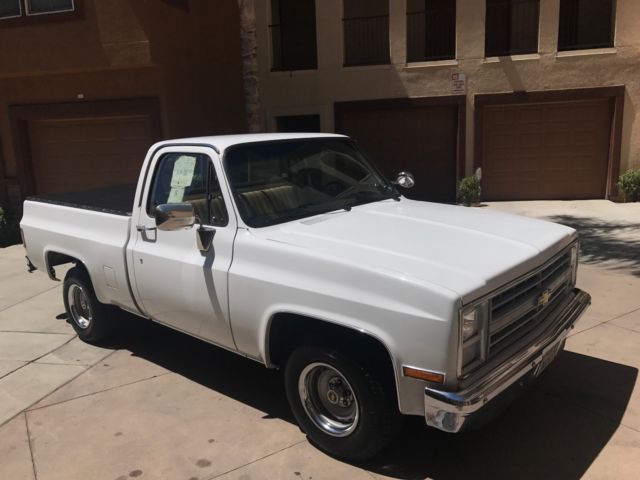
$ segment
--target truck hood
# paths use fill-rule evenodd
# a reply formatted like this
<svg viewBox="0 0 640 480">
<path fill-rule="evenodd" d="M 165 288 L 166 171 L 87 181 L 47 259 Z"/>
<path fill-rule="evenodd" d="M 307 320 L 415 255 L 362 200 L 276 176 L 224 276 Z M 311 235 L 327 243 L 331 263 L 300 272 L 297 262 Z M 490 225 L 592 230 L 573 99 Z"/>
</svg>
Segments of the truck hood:
<svg viewBox="0 0 640 480">
<path fill-rule="evenodd" d="M 492 211 L 485 208 L 471 208 L 415 201 L 402 198 L 400 202 L 389 200 L 357 206 L 350 211 L 341 210 L 275 226 L 253 230 L 253 233 L 268 240 L 280 242 L 312 251 L 323 258 L 376 269 L 402 280 L 435 285 L 450 290 L 467 303 L 526 273 L 544 262 L 570 243 L 576 236 L 575 229 L 544 221 Z"/>
</svg>

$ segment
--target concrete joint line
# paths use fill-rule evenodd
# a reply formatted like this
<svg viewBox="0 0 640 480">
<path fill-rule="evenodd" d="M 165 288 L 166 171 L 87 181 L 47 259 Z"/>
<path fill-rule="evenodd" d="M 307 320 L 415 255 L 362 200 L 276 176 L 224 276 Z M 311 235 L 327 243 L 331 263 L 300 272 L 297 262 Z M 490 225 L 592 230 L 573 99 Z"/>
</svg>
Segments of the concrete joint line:
<svg viewBox="0 0 640 480">
<path fill-rule="evenodd" d="M 26 411 L 22 412 L 24 419 L 26 430 L 29 450 L 34 478 L 36 480 L 38 479 L 37 470 L 34 458 L 33 449 L 32 439 L 31 435 Z"/>
<path fill-rule="evenodd" d="M 5 377 L 15 372 L 20 369 L 25 367 L 33 363 L 38 363 L 38 360 L 50 354 L 63 347 L 72 341 L 76 336 L 74 335 L 61 345 L 52 349 L 51 350 L 36 358 L 29 361 L 26 361 L 23 365 L 0 377 L 0 379 Z M 31 332 L 9 332 L 12 333 L 33 333 Z M 46 365 L 46 362 L 41 363 Z M 65 334 L 58 334 L 61 335 L 67 335 Z M 40 332 L 35 332 L 38 333 Z"/>
<path fill-rule="evenodd" d="M 0 375 L 0 380 L 5 377 L 15 372 L 26 365 L 28 363 L 25 363 L 25 365 L 18 366 L 18 367 L 12 370 L 1 376 Z"/>
<path fill-rule="evenodd" d="M 235 471 L 263 460 L 284 451 L 307 441 L 306 438 L 302 440 L 294 443 L 275 451 L 265 455 L 259 458 L 224 472 L 207 477 L 202 480 L 213 480 L 220 477 Z"/>
<path fill-rule="evenodd" d="M 91 367 L 87 367 L 83 366 L 83 370 L 79 372 L 67 381 L 63 383 L 56 388 L 52 391 L 44 395 L 28 406 L 22 411 L 4 421 L 5 422 L 0 423 L 0 428 L 6 424 L 18 416 L 24 413 L 26 416 L 26 413 L 31 407 L 39 402 L 48 396 L 54 393 L 64 386 L 71 382 L 87 371 Z M 69 340 L 62 345 L 29 362 L 13 371 L 16 371 L 26 366 L 35 362 L 39 359 L 51 353 L 67 344 L 76 337 L 72 336 Z M 106 357 L 92 365 L 94 365 L 111 355 L 114 351 Z"/>
<path fill-rule="evenodd" d="M 70 343 L 73 340 L 78 336 L 76 335 L 72 335 L 69 339 L 62 344 L 57 347 L 54 348 L 40 356 L 28 362 L 25 366 L 31 364 L 31 363 L 35 363 L 42 358 L 54 352 Z"/>
<path fill-rule="evenodd" d="M 628 429 L 638 433 L 640 433 L 640 430 L 639 430 L 636 428 L 630 426 L 623 423 L 620 423 L 620 427 L 621 426 Z"/>
<path fill-rule="evenodd" d="M 35 411 L 58 405 L 79 399 L 88 397 L 113 390 L 132 385 L 160 377 L 168 374 L 172 372 L 166 372 L 156 375 L 155 375 L 123 384 L 114 386 L 93 392 L 88 393 L 45 405 L 37 407 L 33 407 L 34 404 L 26 409 L 27 412 Z M 67 384 L 65 383 L 47 395 L 51 395 Z M 88 368 L 70 381 L 85 373 L 90 369 Z M 109 357 L 108 356 L 101 360 L 102 361 Z M 95 366 L 98 362 L 92 366 Z"/>
<path fill-rule="evenodd" d="M 603 419 L 611 423 L 611 424 L 624 427 L 636 432 L 640 433 L 640 430 L 621 422 L 622 421 L 617 421 L 613 419 L 607 415 L 587 407 L 580 405 L 573 405 L 583 410 Z M 563 396 L 561 395 L 551 393 L 551 395 L 558 399 L 563 400 Z"/>
<path fill-rule="evenodd" d="M 628 311 L 613 317 L 607 320 L 603 320 L 603 321 L 584 330 L 570 334 L 569 337 L 577 336 L 578 335 L 589 331 L 604 324 L 607 324 L 612 321 L 620 318 L 635 312 L 640 311 L 640 307 L 639 307 L 632 310 Z M 634 330 L 614 324 L 612 326 L 627 330 L 636 333 L 640 333 Z"/>
<path fill-rule="evenodd" d="M 0 329 L 0 332 L 5 333 L 15 333 L 36 334 L 57 335 L 70 335 L 66 333 L 54 332 L 49 332 L 29 331 L 9 330 L 4 330 Z"/>
<path fill-rule="evenodd" d="M 60 285 L 56 285 L 36 294 L 29 297 L 21 300 L 13 304 L 9 305 L 4 308 L 0 309 L 0 313 L 8 309 L 18 305 L 34 298 L 38 296 L 60 287 Z"/>
<path fill-rule="evenodd" d="M 39 365 L 53 365 L 74 366 L 85 367 L 89 368 L 93 366 L 93 364 L 70 363 L 62 362 L 41 362 L 37 361 L 33 363 L 37 363 Z"/>
</svg>

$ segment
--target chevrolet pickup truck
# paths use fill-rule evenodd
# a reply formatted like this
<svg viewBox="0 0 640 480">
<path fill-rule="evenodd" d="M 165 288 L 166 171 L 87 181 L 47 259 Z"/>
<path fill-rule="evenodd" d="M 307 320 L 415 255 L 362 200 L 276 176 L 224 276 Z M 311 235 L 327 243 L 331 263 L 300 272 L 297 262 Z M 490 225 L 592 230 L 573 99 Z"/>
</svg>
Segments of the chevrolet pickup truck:
<svg viewBox="0 0 640 480">
<path fill-rule="evenodd" d="M 35 197 L 26 200 L 21 225 L 29 270 L 39 269 L 55 280 L 57 265 L 72 264 L 64 280 L 63 299 L 70 324 L 86 342 L 98 342 L 113 331 L 113 309 L 120 308 L 237 353 L 271 368 L 282 368 L 288 402 L 301 428 L 318 447 L 341 458 L 358 459 L 372 456 L 395 438 L 403 415 L 423 416 L 427 426 L 454 433 L 468 427 L 541 373 L 563 347 L 566 336 L 590 303 L 590 296 L 575 287 L 578 262 L 577 233 L 568 227 L 488 210 L 410 200 L 400 194 L 397 187 L 411 187 L 415 179 L 405 171 L 389 182 L 349 137 L 326 134 L 261 134 L 194 138 L 157 143 L 147 153 L 137 186 Z"/>
</svg>

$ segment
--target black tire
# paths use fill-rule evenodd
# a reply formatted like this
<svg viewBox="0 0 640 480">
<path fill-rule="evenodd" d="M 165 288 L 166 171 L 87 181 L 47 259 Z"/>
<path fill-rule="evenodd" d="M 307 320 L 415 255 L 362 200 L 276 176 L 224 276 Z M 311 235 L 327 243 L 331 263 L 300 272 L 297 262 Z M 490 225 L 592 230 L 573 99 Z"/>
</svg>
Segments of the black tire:
<svg viewBox="0 0 640 480">
<path fill-rule="evenodd" d="M 379 378 L 366 368 L 337 351 L 321 347 L 305 346 L 295 350 L 287 360 L 285 371 L 285 385 L 287 397 L 293 413 L 299 425 L 311 441 L 321 449 L 336 457 L 351 460 L 363 460 L 372 457 L 391 442 L 399 430 L 402 418 L 397 408 L 395 391 L 392 385 Z M 320 387 L 318 387 L 316 400 L 311 400 L 312 394 L 305 388 L 302 394 L 298 383 L 306 384 L 305 380 L 318 368 L 324 368 L 330 373 L 332 368 L 342 376 L 346 383 L 339 382 L 340 387 L 347 386 L 340 393 L 346 392 L 346 396 L 340 395 L 338 403 L 346 398 L 349 402 L 353 397 L 357 406 L 355 424 L 341 431 L 339 436 L 318 425 L 323 420 L 318 420 L 318 416 L 308 412 L 312 403 L 325 403 L 335 399 L 335 395 L 327 393 L 328 400 L 321 400 Z M 307 395 L 307 401 L 302 400 L 303 395 Z M 347 420 L 344 425 L 351 424 Z M 353 389 L 352 396 L 348 394 Z"/>
<path fill-rule="evenodd" d="M 82 340 L 88 343 L 98 343 L 107 338 L 112 332 L 112 323 L 108 317 L 109 307 L 99 302 L 95 294 L 90 278 L 84 269 L 76 266 L 68 271 L 65 277 L 63 287 L 63 299 L 68 321 Z M 83 319 L 88 320 L 88 324 L 84 324 Z M 82 307 L 82 301 L 87 308 Z"/>
</svg>

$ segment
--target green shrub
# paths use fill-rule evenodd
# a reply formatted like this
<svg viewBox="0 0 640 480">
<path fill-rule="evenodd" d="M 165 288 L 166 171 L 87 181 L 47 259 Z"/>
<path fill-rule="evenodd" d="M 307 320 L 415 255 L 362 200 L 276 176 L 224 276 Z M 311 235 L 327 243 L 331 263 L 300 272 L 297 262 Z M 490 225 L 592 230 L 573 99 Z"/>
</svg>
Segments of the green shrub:
<svg viewBox="0 0 640 480">
<path fill-rule="evenodd" d="M 465 177 L 458 183 L 458 202 L 468 206 L 480 202 L 481 192 L 481 183 L 478 175 L 476 174 Z"/>
<path fill-rule="evenodd" d="M 0 207 L 0 247 L 4 247 L 15 244 L 20 242 L 19 231 L 19 224 L 18 215 L 10 208 L 6 208 Z"/>
<path fill-rule="evenodd" d="M 626 202 L 633 202 L 640 201 L 640 169 L 631 169 L 619 177 L 619 187 L 623 194 Z"/>
</svg>

